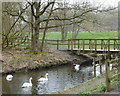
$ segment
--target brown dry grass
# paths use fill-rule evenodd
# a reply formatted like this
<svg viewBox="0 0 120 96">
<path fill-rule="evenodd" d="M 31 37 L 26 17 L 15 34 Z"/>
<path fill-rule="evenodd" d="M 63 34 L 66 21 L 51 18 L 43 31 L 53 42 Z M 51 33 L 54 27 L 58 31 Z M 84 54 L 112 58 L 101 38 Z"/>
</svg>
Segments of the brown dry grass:
<svg viewBox="0 0 120 96">
<path fill-rule="evenodd" d="M 75 56 L 71 56 L 68 52 L 50 50 L 46 50 L 43 52 L 39 52 L 39 54 L 34 55 L 33 53 L 28 50 L 18 50 L 12 49 L 10 50 L 6 50 L 2 52 L 2 57 L 4 62 L 2 62 L 2 73 L 13 72 L 18 71 L 16 70 L 29 69 L 33 69 L 41 67 L 46 67 L 58 65 L 67 63 L 71 62 L 72 63 L 74 61 L 81 61 L 83 60 Z"/>
</svg>

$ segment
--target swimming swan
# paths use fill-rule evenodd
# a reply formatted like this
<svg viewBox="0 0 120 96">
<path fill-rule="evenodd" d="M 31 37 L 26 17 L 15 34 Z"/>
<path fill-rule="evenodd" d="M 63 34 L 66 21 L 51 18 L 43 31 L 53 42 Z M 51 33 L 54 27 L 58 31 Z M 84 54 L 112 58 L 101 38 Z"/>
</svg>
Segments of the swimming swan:
<svg viewBox="0 0 120 96">
<path fill-rule="evenodd" d="M 37 82 L 41 82 L 48 81 L 48 73 L 46 73 L 45 78 L 43 77 L 37 80 L 39 81 Z"/>
<path fill-rule="evenodd" d="M 13 77 L 12 75 L 7 75 L 6 80 L 11 81 Z"/>
<path fill-rule="evenodd" d="M 31 87 L 32 85 L 32 81 L 31 83 L 32 77 L 30 77 L 29 82 L 27 82 L 23 83 L 22 88 Z"/>
<path fill-rule="evenodd" d="M 76 71 L 80 71 L 79 70 L 80 65 L 78 64 L 73 64 L 76 66 L 74 67 Z"/>
</svg>

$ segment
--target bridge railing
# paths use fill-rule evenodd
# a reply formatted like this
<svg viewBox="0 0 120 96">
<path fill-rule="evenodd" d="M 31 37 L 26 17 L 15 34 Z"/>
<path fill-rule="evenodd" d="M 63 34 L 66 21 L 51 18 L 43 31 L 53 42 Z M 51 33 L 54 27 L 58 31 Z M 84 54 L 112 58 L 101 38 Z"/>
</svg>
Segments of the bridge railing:
<svg viewBox="0 0 120 96">
<path fill-rule="evenodd" d="M 103 70 L 105 70 L 106 84 L 107 91 L 110 91 L 111 87 L 110 84 L 111 86 L 110 82 L 111 84 L 110 80 L 111 81 L 112 78 L 113 80 L 114 76 L 111 77 L 110 71 L 114 70 L 113 69 L 113 64 L 114 66 L 114 67 L 120 65 L 118 64 L 120 61 L 119 55 L 118 57 L 117 55 L 115 59 L 111 59 L 110 61 L 110 58 L 106 58 L 106 55 L 105 57 L 106 59 L 105 62 L 102 62 L 102 60 L 103 59 L 98 59 L 99 61 L 100 62 L 96 64 L 97 57 L 93 59 L 94 75 L 95 78 L 97 74 L 100 75 L 102 75 L 103 74 L 102 69 L 102 65 L 105 65 L 105 69 Z M 96 70 L 96 67 L 99 68 L 100 71 Z M 101 56 L 99 57 L 98 58 L 100 58 L 101 57 L 102 58 Z M 112 66 L 109 65 L 112 64 Z M 118 73 L 120 76 L 119 72 Z M 100 67 L 97 67 L 98 66 Z M 97 72 L 99 73 L 96 73 Z M 116 75 L 115 74 L 115 76 L 116 76 Z"/>
<path fill-rule="evenodd" d="M 68 50 L 75 50 L 75 49 L 84 51 L 87 50 L 91 51 L 95 51 L 95 52 L 99 50 L 107 51 L 114 50 L 118 50 L 120 46 L 119 41 L 120 39 L 69 39 L 70 44 L 69 42 L 68 47 L 69 45 L 68 49 L 69 48 Z"/>
<path fill-rule="evenodd" d="M 98 50 L 106 50 L 104 51 L 116 50 L 120 49 L 120 39 L 76 39 L 60 40 L 47 40 L 46 38 L 45 43 L 48 47 L 56 48 L 55 49 L 59 50 L 63 49 L 64 50 L 79 50 L 84 52 L 85 50 L 94 51 L 96 52 Z M 31 41 L 32 40 L 28 39 L 26 41 L 21 44 L 21 45 L 25 47 L 29 45 L 30 47 L 31 45 Z M 24 40 L 19 39 L 17 40 L 15 45 L 16 45 Z M 39 41 L 41 42 L 41 38 Z"/>
</svg>

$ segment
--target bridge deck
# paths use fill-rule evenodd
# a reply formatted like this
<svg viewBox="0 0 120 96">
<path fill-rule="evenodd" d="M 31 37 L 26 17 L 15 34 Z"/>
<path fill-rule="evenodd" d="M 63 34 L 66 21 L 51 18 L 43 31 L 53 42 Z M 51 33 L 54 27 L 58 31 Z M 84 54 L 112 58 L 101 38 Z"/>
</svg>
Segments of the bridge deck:
<svg viewBox="0 0 120 96">
<path fill-rule="evenodd" d="M 104 51 L 108 52 L 108 50 L 101 49 L 97 49 L 96 52 L 106 52 Z M 95 52 L 95 49 L 84 49 L 84 51 L 88 52 L 92 52 L 90 51 Z M 120 50 L 115 49 L 117 50 L 112 49 L 111 48 L 109 52 L 120 52 Z M 83 51 L 83 49 L 73 48 L 73 51 Z M 71 51 L 71 49 L 67 50 L 70 51 Z"/>
</svg>

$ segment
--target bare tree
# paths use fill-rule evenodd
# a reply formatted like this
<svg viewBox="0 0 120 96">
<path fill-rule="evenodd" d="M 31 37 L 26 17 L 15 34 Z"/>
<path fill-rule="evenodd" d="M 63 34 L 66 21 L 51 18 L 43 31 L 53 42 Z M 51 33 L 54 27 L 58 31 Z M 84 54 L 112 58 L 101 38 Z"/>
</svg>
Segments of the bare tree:
<svg viewBox="0 0 120 96">
<path fill-rule="evenodd" d="M 8 3 L 6 2 L 4 3 L 2 3 L 3 8 L 2 23 L 3 27 L 2 28 L 2 41 L 3 39 L 2 43 L 2 47 L 5 48 L 13 45 L 13 44 L 16 40 L 17 38 L 21 37 L 22 33 L 22 31 L 26 26 L 26 24 L 23 28 L 21 25 L 21 22 L 19 18 L 18 14 L 19 12 L 18 7 L 22 6 L 21 3 L 16 3 L 8 2 Z M 13 12 L 14 12 L 14 15 L 10 13 Z M 24 12 L 19 13 L 21 14 Z M 17 16 L 18 16 L 18 17 L 14 17 Z"/>
<path fill-rule="evenodd" d="M 39 45 L 40 47 L 40 51 L 43 51 L 44 42 L 46 35 L 47 30 L 50 29 L 54 28 L 58 28 L 61 30 L 62 38 L 64 41 L 66 38 L 68 29 L 71 30 L 73 30 L 73 38 L 76 38 L 80 30 L 83 29 L 89 30 L 93 29 L 91 26 L 88 25 L 92 24 L 90 25 L 95 24 L 94 28 L 97 28 L 96 24 L 97 25 L 99 25 L 101 24 L 98 19 L 99 16 L 96 16 L 100 13 L 105 12 L 109 12 L 107 11 L 112 10 L 115 8 L 104 9 L 104 10 L 99 8 L 101 7 L 92 6 L 88 3 L 84 3 L 80 4 L 71 5 L 68 3 L 60 3 L 55 0 L 47 1 L 48 2 L 41 0 L 34 0 L 34 2 L 25 1 L 27 2 L 25 3 L 20 4 L 22 5 L 21 7 L 15 6 L 13 7 L 18 7 L 13 9 L 18 9 L 16 10 L 18 11 L 10 10 L 8 9 L 4 11 L 7 15 L 5 16 L 9 15 L 8 18 L 9 23 L 9 25 L 13 24 L 11 25 L 13 26 L 8 26 L 9 31 L 5 34 L 3 34 L 4 38 L 4 40 L 3 44 L 6 43 L 8 43 L 8 37 L 12 35 L 8 35 L 14 30 L 15 31 L 17 27 L 14 26 L 19 26 L 19 28 L 20 28 L 18 32 L 19 34 L 24 27 L 20 27 L 24 25 L 26 22 L 26 24 L 31 25 L 31 29 L 30 33 L 31 37 L 31 41 L 32 50 L 35 52 L 33 53 L 38 53 L 39 49 Z M 43 36 L 41 46 L 39 44 L 39 38 L 40 32 L 43 32 Z M 11 17 L 13 21 L 9 20 Z M 4 30 L 6 29 L 8 28 L 4 28 Z M 4 19 L 7 20 L 7 18 Z M 62 4 L 64 5 L 59 5 Z M 12 9 L 14 8 L 10 8 Z M 93 30 L 97 30 L 95 29 Z M 5 30 L 4 32 L 6 32 Z"/>
</svg>

